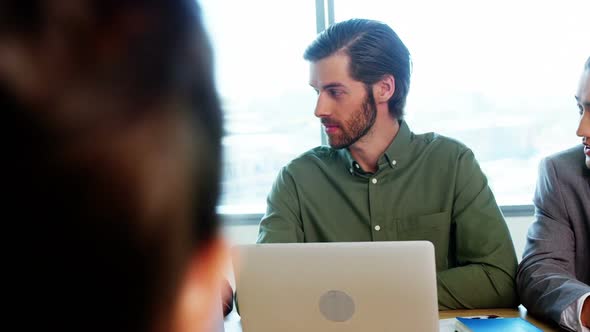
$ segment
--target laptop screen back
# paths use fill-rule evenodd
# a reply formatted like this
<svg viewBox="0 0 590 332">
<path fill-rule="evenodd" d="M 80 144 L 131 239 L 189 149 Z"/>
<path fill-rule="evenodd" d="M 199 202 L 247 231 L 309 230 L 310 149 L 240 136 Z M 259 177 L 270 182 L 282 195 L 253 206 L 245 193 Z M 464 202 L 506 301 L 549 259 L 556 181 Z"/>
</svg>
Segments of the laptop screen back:
<svg viewBox="0 0 590 332">
<path fill-rule="evenodd" d="M 239 257 L 235 261 L 237 298 L 244 332 L 291 331 L 437 331 L 439 327 L 434 249 L 431 243 L 426 241 L 402 242 L 307 243 L 301 244 L 263 244 L 238 246 Z"/>
</svg>

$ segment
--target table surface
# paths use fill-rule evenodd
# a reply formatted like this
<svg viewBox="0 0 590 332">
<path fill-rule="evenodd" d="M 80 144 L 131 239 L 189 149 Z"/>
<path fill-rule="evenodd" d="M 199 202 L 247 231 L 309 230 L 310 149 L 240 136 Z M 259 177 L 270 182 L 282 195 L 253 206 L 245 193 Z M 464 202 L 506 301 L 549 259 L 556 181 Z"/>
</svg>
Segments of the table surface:
<svg viewBox="0 0 590 332">
<path fill-rule="evenodd" d="M 517 309 L 509 309 L 505 308 L 501 309 L 486 309 L 464 310 L 459 310 L 439 311 L 439 319 L 445 319 L 454 318 L 460 316 L 468 317 L 469 316 L 475 316 L 496 315 L 502 317 L 520 317 L 528 321 L 537 327 L 544 331 L 561 331 L 558 326 L 538 319 L 529 315 L 524 307 L 521 306 Z M 225 332 L 242 332 L 240 321 L 240 317 L 234 311 L 225 319 L 224 324 Z"/>
</svg>

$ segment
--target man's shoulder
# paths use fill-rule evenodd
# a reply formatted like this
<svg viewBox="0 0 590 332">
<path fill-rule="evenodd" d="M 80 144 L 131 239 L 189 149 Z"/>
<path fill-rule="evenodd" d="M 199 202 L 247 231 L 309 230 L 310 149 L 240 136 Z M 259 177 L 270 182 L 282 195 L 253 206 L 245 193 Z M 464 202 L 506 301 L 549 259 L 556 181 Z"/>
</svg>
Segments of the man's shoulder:
<svg viewBox="0 0 590 332">
<path fill-rule="evenodd" d="M 564 180 L 572 177 L 575 182 L 581 177 L 589 177 L 590 175 L 588 170 L 585 165 L 585 158 L 582 145 L 578 145 L 573 147 L 548 156 L 541 161 L 541 170 L 547 170 L 551 164 L 551 169 L 554 169 L 559 179 Z"/>
<path fill-rule="evenodd" d="M 583 145 L 578 145 L 562 151 L 552 154 L 545 158 L 544 162 L 551 162 L 557 165 L 570 165 L 574 164 L 583 165 L 584 161 Z"/>
<path fill-rule="evenodd" d="M 304 171 L 310 168 L 315 167 L 319 164 L 333 163 L 339 158 L 338 151 L 328 146 L 318 146 L 303 153 L 296 157 L 287 164 L 284 168 L 290 172 L 297 171 Z"/>
<path fill-rule="evenodd" d="M 463 154 L 468 151 L 470 151 L 469 147 L 460 141 L 456 139 L 433 132 L 429 132 L 427 133 L 417 134 L 413 134 L 412 141 L 417 147 L 421 147 L 429 150 L 436 155 L 440 154 L 449 156 L 450 155 L 457 156 Z"/>
</svg>

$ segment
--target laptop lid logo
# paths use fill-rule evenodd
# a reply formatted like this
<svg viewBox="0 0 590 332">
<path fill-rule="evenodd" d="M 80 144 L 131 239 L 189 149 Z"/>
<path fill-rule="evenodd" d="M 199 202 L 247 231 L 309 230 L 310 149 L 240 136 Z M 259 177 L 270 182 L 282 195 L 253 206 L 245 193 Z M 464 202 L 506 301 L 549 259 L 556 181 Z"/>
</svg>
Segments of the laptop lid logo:
<svg viewBox="0 0 590 332">
<path fill-rule="evenodd" d="M 328 320 L 336 322 L 344 322 L 351 319 L 355 312 L 355 304 L 353 298 L 345 292 L 337 290 L 330 290 L 322 295 L 319 300 L 319 309 L 323 316 Z"/>
</svg>

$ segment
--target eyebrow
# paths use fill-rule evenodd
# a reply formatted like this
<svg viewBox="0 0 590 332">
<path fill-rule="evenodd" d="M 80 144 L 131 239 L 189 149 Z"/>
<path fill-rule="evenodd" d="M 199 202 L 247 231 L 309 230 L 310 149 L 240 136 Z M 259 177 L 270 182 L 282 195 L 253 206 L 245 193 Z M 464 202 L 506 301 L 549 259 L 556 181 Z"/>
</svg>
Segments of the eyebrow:
<svg viewBox="0 0 590 332">
<path fill-rule="evenodd" d="M 322 91 L 323 90 L 331 88 L 345 88 L 346 90 L 346 86 L 344 84 L 336 82 L 332 82 L 334 83 L 329 83 L 322 86 L 321 87 Z M 314 85 L 310 84 L 314 89 L 317 89 Z"/>
</svg>

